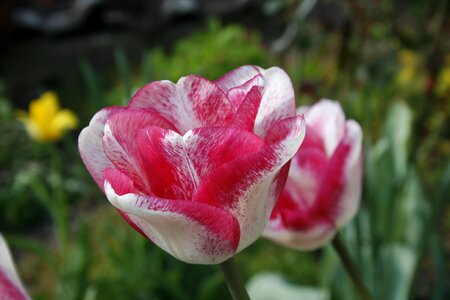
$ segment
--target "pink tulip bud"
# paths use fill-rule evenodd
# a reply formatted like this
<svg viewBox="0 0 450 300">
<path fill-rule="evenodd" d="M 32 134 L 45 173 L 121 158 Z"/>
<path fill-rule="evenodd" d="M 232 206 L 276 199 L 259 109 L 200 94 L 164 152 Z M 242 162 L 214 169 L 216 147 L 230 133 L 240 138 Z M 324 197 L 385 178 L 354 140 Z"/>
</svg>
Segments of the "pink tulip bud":
<svg viewBox="0 0 450 300">
<path fill-rule="evenodd" d="M 2 236 L 0 234 L 0 299 L 5 300 L 25 300 L 29 298 L 16 272 L 12 258 L 6 243 Z"/>
<path fill-rule="evenodd" d="M 110 202 L 133 228 L 164 250 L 180 260 L 190 263 L 207 264 L 221 263 L 254 242 L 262 233 L 286 179 L 289 162 L 303 140 L 305 127 L 303 117 L 296 114 L 293 88 L 289 78 L 284 71 L 276 67 L 265 70 L 255 66 L 244 66 L 230 72 L 213 82 L 199 76 L 191 75 L 179 79 L 177 83 L 158 81 L 147 84 L 134 95 L 127 107 L 109 107 L 98 112 L 79 136 L 79 149 L 82 159 L 90 173 Z"/>
<path fill-rule="evenodd" d="M 333 237 L 337 229 L 343 226 L 351 220 L 357 212 L 361 195 L 362 175 L 362 132 L 358 123 L 352 120 L 345 121 L 345 116 L 339 104 L 329 100 L 322 100 L 310 108 L 306 107 L 299 110 L 304 113 L 307 127 L 305 139 L 302 145 L 292 160 L 287 182 L 267 224 L 264 236 L 280 244 L 293 248 L 303 250 L 311 250 L 321 247 Z"/>
</svg>

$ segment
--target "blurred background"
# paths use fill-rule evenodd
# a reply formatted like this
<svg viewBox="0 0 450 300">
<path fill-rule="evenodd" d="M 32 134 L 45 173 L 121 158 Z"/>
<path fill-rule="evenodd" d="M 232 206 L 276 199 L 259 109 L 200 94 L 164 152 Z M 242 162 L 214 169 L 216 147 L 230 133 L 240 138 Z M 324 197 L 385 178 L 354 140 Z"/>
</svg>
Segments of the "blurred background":
<svg viewBox="0 0 450 300">
<path fill-rule="evenodd" d="M 124 222 L 97 187 L 83 166 L 77 150 L 77 135 L 97 111 L 105 106 L 124 105 L 138 88 L 149 81 L 168 79 L 174 81 L 185 74 L 199 74 L 212 80 L 240 65 L 255 64 L 265 68 L 275 65 L 284 68 L 291 77 L 299 106 L 312 104 L 322 98 L 339 100 L 348 118 L 356 119 L 363 127 L 365 159 L 364 191 L 359 214 L 340 234 L 348 247 L 375 299 L 450 299 L 450 3 L 446 0 L 208 0 L 7 0 L 0 3 L 0 229 L 11 246 L 23 281 L 33 299 L 230 299 L 218 266 L 187 265 L 176 260 L 145 240 Z M 357 299 L 354 289 L 332 248 L 328 247 L 312 252 L 292 251 L 261 239 L 237 256 L 241 271 L 250 288 L 259 291 L 261 286 L 270 285 L 287 299 Z M 36 127 L 61 109 L 66 117 L 51 135 L 38 134 Z M 35 98 L 42 101 L 29 106 Z"/>
</svg>

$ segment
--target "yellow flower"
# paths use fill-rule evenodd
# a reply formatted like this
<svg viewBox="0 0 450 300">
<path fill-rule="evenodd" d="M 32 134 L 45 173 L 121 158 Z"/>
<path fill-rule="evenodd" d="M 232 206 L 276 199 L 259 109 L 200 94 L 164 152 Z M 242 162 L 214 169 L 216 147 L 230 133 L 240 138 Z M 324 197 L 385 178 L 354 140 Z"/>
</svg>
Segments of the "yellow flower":
<svg viewBox="0 0 450 300">
<path fill-rule="evenodd" d="M 48 142 L 59 140 L 63 135 L 66 130 L 76 128 L 78 125 L 78 118 L 73 112 L 67 109 L 60 109 L 57 93 L 50 91 L 43 93 L 38 99 L 32 101 L 29 106 L 29 114 L 23 111 L 19 112 L 19 119 L 23 122 L 30 137 L 37 141 Z"/>
</svg>

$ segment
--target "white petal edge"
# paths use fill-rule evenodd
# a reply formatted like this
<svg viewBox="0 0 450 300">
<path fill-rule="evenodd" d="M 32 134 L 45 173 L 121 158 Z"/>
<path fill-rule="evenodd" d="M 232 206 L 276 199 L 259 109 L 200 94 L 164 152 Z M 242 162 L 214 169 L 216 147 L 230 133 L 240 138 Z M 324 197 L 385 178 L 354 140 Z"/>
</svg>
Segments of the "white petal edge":
<svg viewBox="0 0 450 300">
<path fill-rule="evenodd" d="M 345 115 L 339 103 L 328 99 L 323 99 L 309 108 L 305 117 L 307 126 L 314 128 L 316 133 L 320 136 L 323 141 L 327 157 L 330 157 L 333 153 L 343 136 L 345 131 Z"/>
<path fill-rule="evenodd" d="M 233 253 L 219 253 L 216 255 L 206 255 L 199 250 L 199 247 L 204 241 L 212 238 L 207 230 L 201 225 L 183 215 L 174 212 L 149 210 L 138 206 L 139 196 L 131 193 L 120 196 L 116 194 L 109 182 L 105 180 L 105 194 L 112 205 L 126 213 L 132 222 L 138 227 L 158 246 L 176 258 L 187 263 L 198 264 L 219 264 L 235 254 Z"/>
<path fill-rule="evenodd" d="M 336 223 L 337 228 L 341 227 L 350 221 L 356 214 L 359 208 L 360 201 L 362 190 L 363 164 L 362 143 L 362 130 L 359 124 L 353 120 L 346 121 L 346 133 L 345 137 L 349 139 L 351 143 L 351 149 L 346 161 L 345 172 L 346 185 L 342 194 L 342 200 L 339 209 L 339 214 Z"/>
<path fill-rule="evenodd" d="M 11 281 L 20 291 L 23 295 L 25 299 L 30 299 L 26 292 L 23 286 L 15 268 L 11 254 L 5 240 L 0 233 L 0 271 L 3 271 L 5 274 Z"/>
<path fill-rule="evenodd" d="M 80 134 L 78 140 L 78 144 L 80 155 L 87 169 L 99 187 L 103 190 L 103 170 L 114 167 L 113 165 L 104 152 L 102 144 L 103 134 L 105 124 L 112 111 L 117 108 L 107 108 L 101 110 L 94 115 L 88 126 L 83 129 Z"/>
<path fill-rule="evenodd" d="M 330 241 L 334 237 L 336 230 L 328 224 L 320 224 L 307 231 L 290 230 L 276 225 L 274 224 L 282 221 L 276 220 L 271 220 L 265 230 L 263 234 L 264 237 L 286 247 L 298 250 L 312 251 L 322 247 Z"/>
<path fill-rule="evenodd" d="M 295 97 L 293 87 L 290 79 L 285 71 L 278 67 L 273 67 L 264 71 L 263 76 L 265 83 L 260 106 L 255 122 L 254 132 L 264 138 L 269 129 L 278 121 L 288 117 L 296 116 L 295 105 Z"/>
<path fill-rule="evenodd" d="M 251 65 L 246 65 L 237 68 L 225 74 L 214 82 L 221 89 L 225 92 L 228 92 L 229 90 L 242 85 L 256 76 L 263 73 L 265 70 L 257 66 Z"/>
</svg>

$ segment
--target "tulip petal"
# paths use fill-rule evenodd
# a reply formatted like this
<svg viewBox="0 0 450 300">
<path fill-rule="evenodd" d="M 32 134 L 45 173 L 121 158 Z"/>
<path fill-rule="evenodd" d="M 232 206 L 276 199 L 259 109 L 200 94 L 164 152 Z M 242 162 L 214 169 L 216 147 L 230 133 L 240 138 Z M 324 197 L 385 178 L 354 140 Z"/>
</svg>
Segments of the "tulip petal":
<svg viewBox="0 0 450 300">
<path fill-rule="evenodd" d="M 89 172 L 99 187 L 103 190 L 104 186 L 103 177 L 103 171 L 108 168 L 112 168 L 114 165 L 107 156 L 103 149 L 102 143 L 105 124 L 109 116 L 114 113 L 123 110 L 119 107 L 110 107 L 101 110 L 94 115 L 89 125 L 82 130 L 79 136 L 78 145 L 81 158 Z"/>
<path fill-rule="evenodd" d="M 336 231 L 334 227 L 326 223 L 319 224 L 307 230 L 301 231 L 288 229 L 282 226 L 277 225 L 275 221 L 271 220 L 266 227 L 264 231 L 263 236 L 275 241 L 280 244 L 297 250 L 314 250 L 321 247 L 333 238 Z"/>
<path fill-rule="evenodd" d="M 281 120 L 289 117 L 293 117 L 296 115 L 294 91 L 288 75 L 281 69 L 277 67 L 273 67 L 264 71 L 264 76 L 265 84 L 262 98 L 255 124 L 255 133 L 262 137 L 265 137 L 268 131 L 272 128 L 274 124 Z"/>
<path fill-rule="evenodd" d="M 287 179 L 285 187 L 285 193 L 289 194 L 289 196 L 297 205 L 295 210 L 305 211 L 305 215 L 311 215 L 308 211 L 313 205 L 321 183 L 323 172 L 327 165 L 327 160 L 325 154 L 316 148 L 303 148 L 293 157 L 288 179 Z M 284 201 L 279 201 L 278 204 L 283 205 Z M 300 230 L 305 228 L 296 228 Z"/>
<path fill-rule="evenodd" d="M 346 157 L 344 175 L 346 181 L 339 205 L 339 214 L 335 224 L 339 227 L 347 223 L 354 217 L 358 210 L 362 191 L 363 166 L 362 143 L 362 131 L 360 125 L 356 122 L 352 120 L 346 121 L 346 129 L 344 137 L 339 147 L 346 147 L 343 145 L 348 145 L 350 147 L 350 151 Z"/>
<path fill-rule="evenodd" d="M 142 160 L 137 140 L 140 128 L 144 128 L 148 126 L 158 126 L 162 128 L 174 130 L 176 128 L 170 122 L 154 112 L 143 109 L 122 109 L 121 111 L 110 116 L 105 126 L 103 140 L 103 147 L 106 154 L 116 167 L 125 172 L 135 183 L 139 183 L 140 188 L 150 193 L 151 189 L 144 179 L 146 174 L 142 168 Z"/>
<path fill-rule="evenodd" d="M 191 199 L 192 193 L 198 182 L 198 175 L 192 165 L 187 153 L 182 136 L 172 130 L 168 130 L 152 126 L 154 127 L 147 127 L 141 131 L 137 139 L 137 143 L 142 161 L 141 166 L 145 174 L 146 181 L 150 184 L 152 192 L 158 197 L 170 199 Z"/>
<path fill-rule="evenodd" d="M 307 133 L 303 142 L 302 145 L 301 151 L 304 151 L 304 149 L 314 149 L 318 151 L 321 151 L 325 156 L 326 158 L 326 154 L 324 146 L 324 142 L 321 136 L 320 136 L 316 133 L 315 128 L 310 126 L 306 125 L 306 131 Z"/>
<path fill-rule="evenodd" d="M 240 232 L 238 223 L 235 217 L 229 213 L 218 208 L 201 203 L 183 200 L 172 200 L 128 193 L 123 195 L 117 194 L 113 185 L 120 179 L 115 178 L 114 183 L 105 178 L 105 193 L 109 201 L 118 209 L 127 214 L 128 218 L 152 241 L 164 250 L 178 259 L 189 263 L 202 264 L 215 264 L 220 263 L 233 256 L 239 243 Z"/>
<path fill-rule="evenodd" d="M 146 176 L 151 185 L 151 191 L 160 197 L 174 199 L 191 199 L 200 179 L 204 177 L 225 163 L 251 153 L 256 152 L 266 145 L 264 141 L 251 132 L 239 128 L 227 127 L 210 127 L 195 129 L 182 136 L 171 130 L 165 130 L 158 127 L 148 127 L 142 130 L 137 141 L 141 153 L 143 164 L 142 169 L 146 171 Z"/>
<path fill-rule="evenodd" d="M 254 128 L 255 121 L 261 101 L 261 94 L 262 88 L 254 86 L 246 95 L 245 98 L 236 113 L 233 120 L 232 125 L 249 131 L 253 132 Z"/>
<path fill-rule="evenodd" d="M 137 92 L 130 101 L 129 108 L 145 108 L 153 110 L 175 125 L 179 132 L 183 134 L 189 130 L 197 127 L 216 126 L 226 125 L 230 123 L 236 110 L 228 99 L 225 93 L 214 83 L 204 78 L 194 75 L 183 77 L 175 84 L 169 81 L 161 81 L 149 83 Z"/>
<path fill-rule="evenodd" d="M 28 295 L 23 287 L 15 269 L 12 258 L 5 241 L 0 234 L 0 298 L 3 300 L 24 300 L 29 299 Z"/>
<path fill-rule="evenodd" d="M 255 78 L 261 78 L 261 76 L 264 71 L 262 68 L 252 65 L 246 65 L 235 69 L 227 73 L 215 81 L 218 87 L 227 93 L 233 89 L 244 86 L 247 82 L 255 80 Z M 251 86 L 247 84 L 247 90 L 249 90 Z"/>
<path fill-rule="evenodd" d="M 319 219 L 328 220 L 333 223 L 336 228 L 347 222 L 354 216 L 357 211 L 361 192 L 362 170 L 361 144 L 362 134 L 360 127 L 355 121 L 347 121 L 344 136 L 340 142 L 326 165 L 321 184 L 315 200 L 314 214 Z"/>
<path fill-rule="evenodd" d="M 228 98 L 234 106 L 235 108 L 239 108 L 247 95 L 250 91 L 253 88 L 257 87 L 262 88 L 264 85 L 264 80 L 262 75 L 257 75 L 243 84 L 243 85 L 235 87 L 227 91 L 227 96 Z"/>
<path fill-rule="evenodd" d="M 209 176 L 202 179 L 194 196 L 194 200 L 223 208 L 229 211 L 238 219 L 242 233 L 239 251 L 249 245 L 261 234 L 279 195 L 280 187 L 274 180 L 282 168 L 292 157 L 298 149 L 303 139 L 305 131 L 304 117 L 299 116 L 282 120 L 276 124 L 272 139 L 277 142 L 262 149 L 258 152 L 247 155 L 239 159 L 231 161 L 212 172 Z M 276 136 L 275 132 L 283 132 L 285 136 Z"/>
<path fill-rule="evenodd" d="M 120 196 L 131 193 L 136 193 L 137 190 L 132 180 L 124 173 L 119 170 L 115 169 L 105 169 L 104 172 L 104 177 L 114 188 L 116 194 Z M 128 214 L 116 208 L 120 214 L 125 220 L 128 224 L 143 236 L 148 239 L 146 235 L 130 218 Z"/>
<path fill-rule="evenodd" d="M 309 128 L 313 128 L 316 134 L 322 139 L 327 156 L 331 156 L 341 140 L 344 134 L 345 124 L 345 116 L 339 103 L 331 100 L 323 99 L 308 109 L 306 116 L 306 121 Z"/>
</svg>

